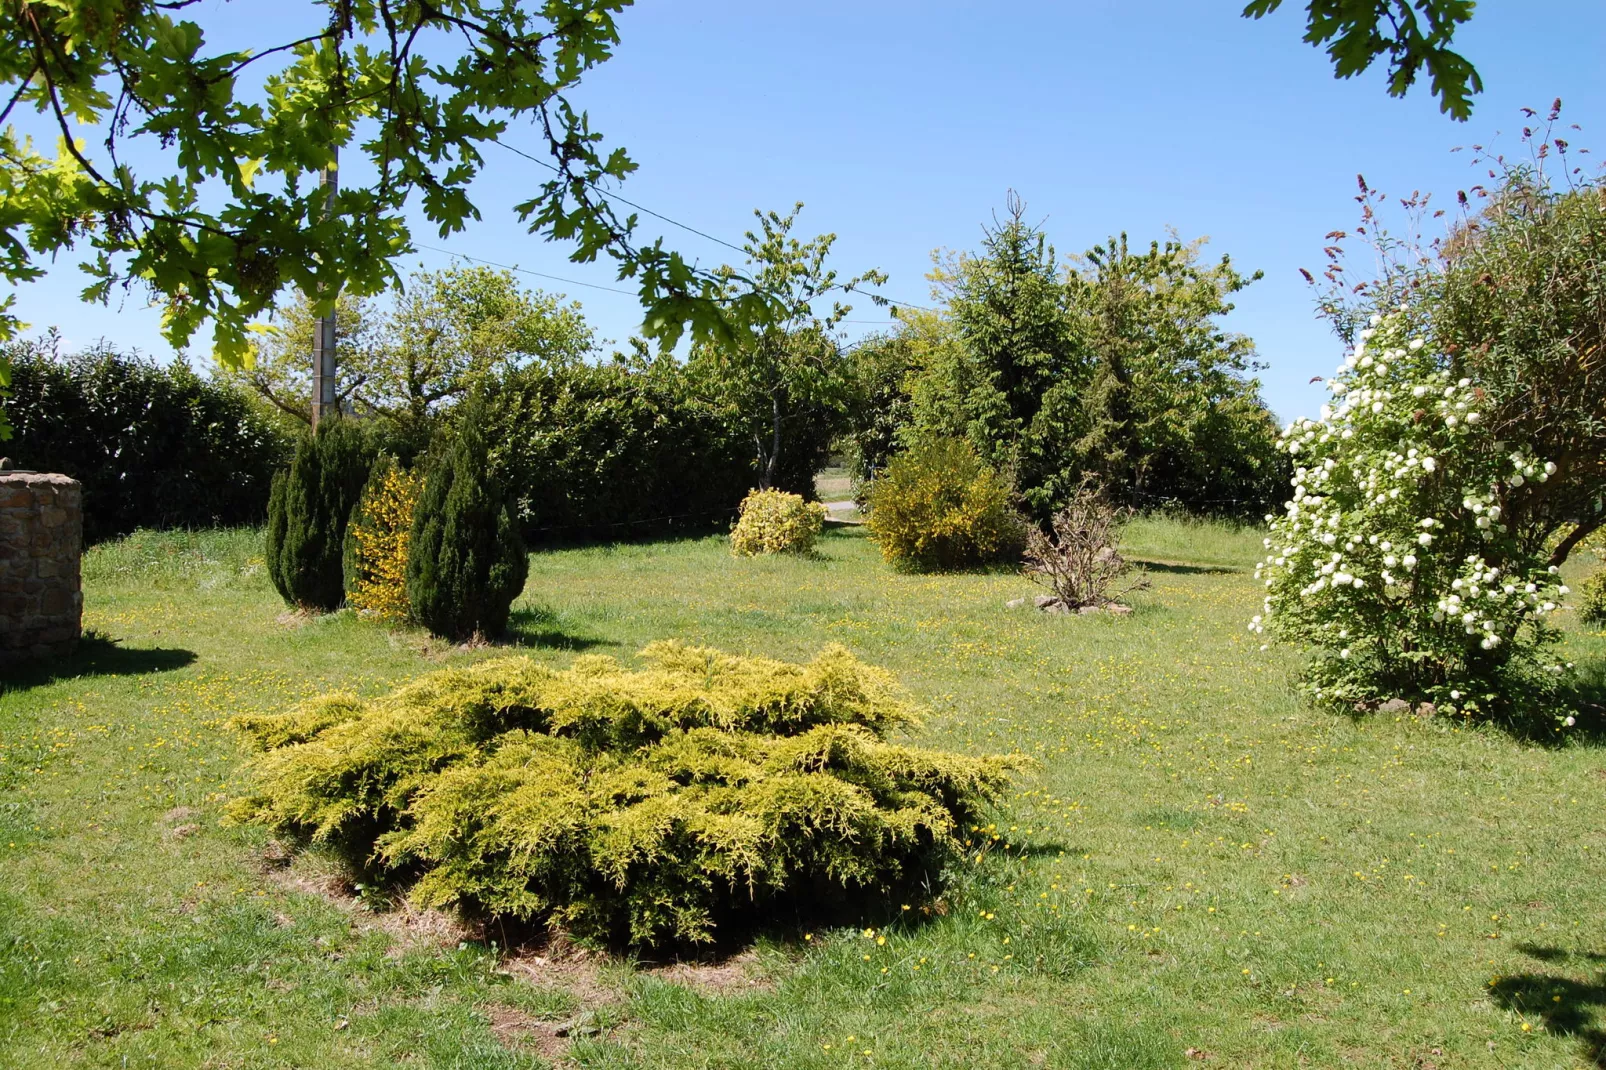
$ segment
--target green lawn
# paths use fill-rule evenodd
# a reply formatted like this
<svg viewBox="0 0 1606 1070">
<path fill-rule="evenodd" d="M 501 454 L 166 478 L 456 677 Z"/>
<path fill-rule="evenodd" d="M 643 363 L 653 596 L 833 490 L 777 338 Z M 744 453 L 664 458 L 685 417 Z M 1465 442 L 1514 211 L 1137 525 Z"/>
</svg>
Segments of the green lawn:
<svg viewBox="0 0 1606 1070">
<path fill-rule="evenodd" d="M 49 674 L 9 682 L 0 698 L 0 1067 L 538 1067 L 555 1058 L 586 1067 L 1491 1067 L 1606 1067 L 1606 844 L 1600 811 L 1606 754 L 1591 741 L 1546 747 L 1440 720 L 1349 718 L 1303 706 L 1288 690 L 1291 655 L 1261 651 L 1243 625 L 1258 606 L 1255 531 L 1147 520 L 1131 530 L 1131 551 L 1158 564 L 1130 617 L 1061 618 L 1003 607 L 1030 587 L 1009 573 L 919 577 L 890 572 L 857 528 L 828 531 L 818 560 L 732 559 L 720 539 L 538 553 L 515 623 L 530 656 L 562 666 L 583 649 L 628 657 L 649 640 L 668 636 L 796 659 L 834 641 L 897 673 L 932 712 L 920 742 L 974 751 L 1021 751 L 1039 760 L 951 887 L 868 937 L 860 928 L 768 941 L 718 966 L 627 963 L 556 947 L 502 955 L 498 938 L 405 910 L 369 910 L 315 857 L 284 864 L 261 831 L 218 824 L 241 758 L 223 720 L 338 687 L 369 693 L 453 660 L 486 657 L 340 615 L 309 621 L 286 616 L 263 575 L 254 532 L 138 537 L 91 550 L 86 562 L 86 626 L 107 637 Z M 1574 633 L 1571 657 L 1598 665 L 1606 637 Z"/>
</svg>

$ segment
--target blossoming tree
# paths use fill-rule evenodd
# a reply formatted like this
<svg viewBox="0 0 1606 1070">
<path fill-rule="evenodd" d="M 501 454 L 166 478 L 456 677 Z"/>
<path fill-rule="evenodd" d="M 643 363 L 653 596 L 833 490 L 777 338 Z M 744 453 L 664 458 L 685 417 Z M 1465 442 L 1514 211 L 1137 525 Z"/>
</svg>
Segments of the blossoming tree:
<svg viewBox="0 0 1606 1070">
<path fill-rule="evenodd" d="M 1314 650 L 1305 685 L 1319 701 L 1368 705 L 1391 699 L 1433 702 L 1440 711 L 1487 715 L 1517 708 L 1541 708 L 1557 696 L 1566 667 L 1542 656 L 1556 636 L 1546 621 L 1567 591 L 1541 548 L 1517 536 L 1525 500 L 1558 469 L 1521 442 L 1499 441 L 1484 417 L 1485 392 L 1468 378 L 1452 379 L 1448 361 L 1412 331 L 1406 315 L 1398 313 L 1375 317 L 1329 385 L 1334 399 L 1316 419 L 1297 420 L 1285 429 L 1278 444 L 1294 460 L 1293 494 L 1282 515 L 1268 515 L 1267 557 L 1256 567 L 1267 588 L 1263 608 L 1248 628 Z"/>
</svg>

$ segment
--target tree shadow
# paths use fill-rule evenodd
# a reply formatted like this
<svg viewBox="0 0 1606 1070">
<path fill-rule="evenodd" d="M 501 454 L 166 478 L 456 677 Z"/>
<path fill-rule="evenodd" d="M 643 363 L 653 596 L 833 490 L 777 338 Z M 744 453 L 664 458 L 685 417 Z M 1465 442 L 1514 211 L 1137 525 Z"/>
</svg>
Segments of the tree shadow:
<svg viewBox="0 0 1606 1070">
<path fill-rule="evenodd" d="M 1524 973 L 1496 979 L 1490 986 L 1491 996 L 1497 1005 L 1521 1015 L 1526 1020 L 1537 1020 L 1548 1032 L 1575 1037 L 1582 1046 L 1582 1055 L 1590 1066 L 1606 1069 L 1606 1029 L 1602 1029 L 1601 1014 L 1606 1007 L 1606 971 L 1598 971 L 1592 981 L 1541 973 Z M 1519 944 L 1516 949 L 1544 963 L 1561 964 L 1576 960 L 1597 965 L 1606 961 L 1606 955 L 1592 952 L 1572 952 L 1562 948 Z"/>
<path fill-rule="evenodd" d="M 620 646 L 620 642 L 593 636 L 572 634 L 562 629 L 556 612 L 546 607 L 528 607 L 511 610 L 504 638 L 509 645 L 559 650 L 582 651 L 599 646 Z"/>
<path fill-rule="evenodd" d="M 73 653 L 62 657 L 7 667 L 0 678 L 0 693 L 25 691 L 60 681 L 87 677 L 139 675 L 177 670 L 192 664 L 197 658 L 196 652 L 180 648 L 134 648 L 121 646 L 116 639 L 90 630 L 83 635 Z"/>
<path fill-rule="evenodd" d="M 1148 571 L 1173 574 L 1198 575 L 1217 575 L 1234 574 L 1246 571 L 1242 568 L 1235 566 L 1209 565 L 1192 565 L 1134 557 L 1128 559 L 1133 565 Z"/>
</svg>

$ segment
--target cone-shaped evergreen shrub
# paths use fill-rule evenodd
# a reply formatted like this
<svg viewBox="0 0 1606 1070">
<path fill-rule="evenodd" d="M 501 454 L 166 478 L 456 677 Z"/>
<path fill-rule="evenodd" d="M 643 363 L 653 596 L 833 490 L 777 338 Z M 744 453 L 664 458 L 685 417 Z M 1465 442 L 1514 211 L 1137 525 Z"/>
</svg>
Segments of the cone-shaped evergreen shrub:
<svg viewBox="0 0 1606 1070">
<path fill-rule="evenodd" d="M 274 586 L 290 605 L 308 610 L 331 611 L 341 606 L 344 596 L 343 547 L 348 521 L 361 496 L 374 455 L 362 428 L 341 419 L 326 420 L 315 435 L 307 435 L 298 443 L 290 468 L 275 475 L 272 483 L 265 555 L 268 570 Z"/>
<path fill-rule="evenodd" d="M 475 635 L 494 636 L 504 631 L 512 602 L 522 590 L 527 574 L 527 555 L 508 495 L 490 465 L 486 441 L 483 399 L 475 395 L 466 402 L 454 440 L 431 460 L 414 514 L 407 570 L 407 593 L 414 617 L 436 635 L 458 641 Z"/>
<path fill-rule="evenodd" d="M 915 712 L 890 676 L 833 645 L 805 666 L 662 642 L 641 651 L 648 669 L 631 673 L 607 656 L 585 655 L 561 672 L 518 657 L 436 672 L 372 700 L 330 694 L 281 715 L 238 717 L 231 724 L 255 745 L 254 795 L 235 801 L 230 815 L 325 843 L 394 881 L 412 881 L 415 904 L 560 923 L 583 935 L 648 944 L 708 942 L 719 924 L 770 917 L 781 902 L 815 908 L 827 896 L 876 896 L 894 887 L 939 880 L 962 849 L 965 831 L 1006 787 L 1015 759 L 954 754 L 886 743 L 886 731 L 914 720 Z"/>
</svg>

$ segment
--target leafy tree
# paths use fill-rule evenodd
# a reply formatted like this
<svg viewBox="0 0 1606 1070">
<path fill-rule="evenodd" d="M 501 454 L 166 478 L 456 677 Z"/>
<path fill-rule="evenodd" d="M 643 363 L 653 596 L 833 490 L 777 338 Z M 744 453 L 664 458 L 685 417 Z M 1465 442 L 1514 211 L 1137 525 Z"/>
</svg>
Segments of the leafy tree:
<svg viewBox="0 0 1606 1070">
<path fill-rule="evenodd" d="M 274 476 L 269 504 L 265 557 L 270 578 L 287 604 L 304 609 L 326 612 L 335 610 L 344 602 L 345 584 L 343 557 L 347 526 L 360 498 L 373 461 L 373 451 L 361 428 L 352 421 L 337 419 L 321 423 L 315 434 L 303 434 L 289 468 Z"/>
<path fill-rule="evenodd" d="M 530 360 L 565 366 L 580 361 L 593 345 L 594 336 L 576 303 L 564 304 L 559 297 L 523 288 L 511 272 L 485 267 L 454 268 L 413 274 L 388 310 L 369 299 L 342 297 L 338 304 L 337 398 L 345 410 L 386 420 L 404 442 L 427 443 L 437 415 L 476 386 Z M 315 307 L 304 295 L 275 312 L 274 322 L 262 327 L 255 360 L 249 368 L 219 368 L 222 376 L 237 381 L 294 423 L 310 427 L 311 370 L 305 341 L 312 336 Z"/>
<path fill-rule="evenodd" d="M 1370 316 L 1404 310 L 1409 324 L 1427 336 L 1451 380 L 1467 379 L 1480 393 L 1479 409 L 1498 439 L 1524 445 L 1558 467 L 1557 476 L 1512 504 L 1507 520 L 1524 553 L 1543 553 L 1551 565 L 1562 565 L 1574 549 L 1606 527 L 1606 372 L 1599 358 L 1606 341 L 1606 271 L 1599 253 L 1606 244 L 1606 186 L 1574 165 L 1578 151 L 1554 132 L 1562 110 L 1557 100 L 1546 117 L 1523 131 L 1527 158 L 1477 155 L 1478 169 L 1492 172 L 1496 180 L 1460 193 L 1461 212 L 1445 237 L 1428 242 L 1421 237 L 1426 219 L 1442 216 L 1424 197 L 1405 200 L 1410 227 L 1403 236 L 1391 230 L 1382 212 L 1387 198 L 1361 180 L 1361 234 L 1368 267 L 1378 265 L 1377 277 L 1354 283 L 1345 269 L 1347 233 L 1333 231 L 1326 288 L 1318 304 L 1345 342 L 1353 343 Z"/>
<path fill-rule="evenodd" d="M 725 300 L 740 301 L 743 294 L 761 291 L 775 298 L 785 311 L 772 322 L 757 324 L 729 340 L 700 345 L 692 358 L 709 394 L 719 402 L 752 441 L 759 486 L 813 496 L 813 478 L 851 405 L 851 370 L 832 331 L 852 308 L 839 298 L 866 283 L 883 284 L 887 277 L 874 269 L 844 281 L 825 265 L 836 236 L 828 233 L 805 243 L 791 236 L 801 203 L 787 216 L 756 211 L 761 231 L 747 233 L 745 246 L 753 276 L 749 282 L 729 266 L 720 270 Z M 813 305 L 830 299 L 830 310 L 821 315 Z"/>
<path fill-rule="evenodd" d="M 1483 90 L 1481 78 L 1471 62 L 1449 48 L 1456 30 L 1473 16 L 1476 0 L 1308 0 L 1306 42 L 1316 46 L 1326 45 L 1337 78 L 1350 78 L 1368 69 L 1379 57 L 1389 57 L 1388 89 L 1392 96 L 1403 97 L 1425 68 L 1430 78 L 1432 93 L 1439 98 L 1441 111 L 1463 122 L 1471 115 L 1471 96 Z M 1281 8 L 1283 0 L 1250 0 L 1243 10 L 1244 17 L 1260 19 Z"/>
<path fill-rule="evenodd" d="M 515 212 L 532 233 L 574 243 L 573 259 L 589 262 L 606 253 L 640 286 L 649 333 L 671 344 L 688 324 L 699 338 L 730 332 L 731 325 L 767 318 L 773 303 L 758 289 L 718 304 L 725 282 L 700 274 L 675 253 L 633 239 L 634 216 L 620 218 L 600 188 L 636 167 L 622 148 L 609 151 L 568 97 L 587 72 L 610 57 L 618 40 L 616 17 L 630 0 L 553 0 L 533 7 L 514 0 L 442 0 L 424 5 L 383 0 L 319 0 L 292 39 L 244 51 L 210 46 L 202 6 L 153 0 L 64 0 L 47 4 L 6 4 L 0 11 L 0 124 L 29 109 L 57 148 L 50 154 L 12 125 L 0 126 L 0 276 L 13 283 L 41 277 L 46 262 L 75 247 L 88 251 L 86 299 L 105 300 L 116 286 L 143 286 L 165 306 L 164 333 L 180 349 L 206 320 L 213 322 L 213 352 L 225 363 L 242 363 L 249 346 L 248 325 L 290 285 L 316 298 L 325 313 L 340 292 L 372 297 L 398 280 L 394 261 L 412 249 L 405 211 L 415 201 L 432 228 L 449 235 L 480 215 L 467 190 L 484 165 L 483 150 L 520 117 L 531 121 L 555 172 Z M 317 177 L 335 167 L 338 152 L 368 181 L 343 183 L 331 202 Z M 0 340 L 18 327 L 9 296 L 0 306 Z M 149 165 L 133 163 L 144 144 L 160 149 Z M 81 134 L 93 127 L 104 142 L 93 149 Z"/>
<path fill-rule="evenodd" d="M 1218 319 L 1234 309 L 1230 298 L 1262 275 L 1240 275 L 1227 255 L 1211 266 L 1200 262 L 1204 240 L 1152 242 L 1146 252 L 1133 251 L 1124 233 L 1082 255 L 1066 277 L 1066 302 L 1071 331 L 1092 354 L 1096 369 L 1085 403 L 1087 430 L 1076 448 L 1085 466 L 1118 485 L 1117 494 L 1147 504 L 1170 498 L 1210 512 L 1255 511 L 1287 480 L 1287 466 L 1275 448 L 1277 428 L 1250 374 L 1259 368 L 1252 339 L 1222 329 Z M 1073 489 L 1074 472 L 1062 472 L 1055 484 L 1056 499 Z"/>
<path fill-rule="evenodd" d="M 465 404 L 450 445 L 438 453 L 427 470 L 423 489 L 414 510 L 407 570 L 407 594 L 414 616 L 435 635 L 459 641 L 477 635 L 493 637 L 504 632 L 512 602 L 523 589 L 529 565 L 512 503 L 492 465 L 486 437 L 487 413 L 484 396 L 476 391 Z"/>
</svg>

